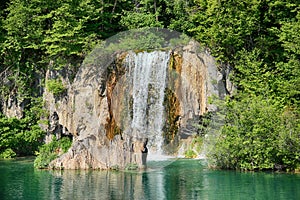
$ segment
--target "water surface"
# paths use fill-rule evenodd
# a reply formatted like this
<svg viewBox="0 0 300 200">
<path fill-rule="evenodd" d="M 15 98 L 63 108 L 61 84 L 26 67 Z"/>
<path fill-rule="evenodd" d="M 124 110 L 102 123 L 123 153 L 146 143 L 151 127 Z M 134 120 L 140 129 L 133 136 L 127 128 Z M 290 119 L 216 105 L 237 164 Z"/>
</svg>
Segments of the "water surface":
<svg viewBox="0 0 300 200">
<path fill-rule="evenodd" d="M 16 159 L 18 160 L 0 161 L 0 199 L 26 199 L 30 200 L 37 199 L 95 199 L 99 200 L 118 199 L 168 199 L 172 200 L 179 199 L 224 199 L 300 199 L 300 175 L 296 174 L 270 173 L 261 172 L 251 173 L 245 173 L 233 171 L 228 171 L 208 170 L 203 160 L 177 160 L 173 162 L 168 161 L 150 162 L 148 170 L 143 172 L 131 171 L 126 172 L 108 171 L 77 171 L 73 170 L 59 171 L 37 170 L 33 168 L 33 159 Z"/>
</svg>

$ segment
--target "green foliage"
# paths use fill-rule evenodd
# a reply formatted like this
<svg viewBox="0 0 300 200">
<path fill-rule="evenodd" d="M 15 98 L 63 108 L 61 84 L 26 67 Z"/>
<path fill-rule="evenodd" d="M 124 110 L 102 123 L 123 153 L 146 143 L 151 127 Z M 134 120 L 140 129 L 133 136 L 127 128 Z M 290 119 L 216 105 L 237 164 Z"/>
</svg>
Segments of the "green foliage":
<svg viewBox="0 0 300 200">
<path fill-rule="evenodd" d="M 197 154 L 194 150 L 190 149 L 186 151 L 185 150 L 184 156 L 185 154 L 185 158 L 196 158 L 197 156 Z"/>
<path fill-rule="evenodd" d="M 145 27 L 162 27 L 162 25 L 160 22 L 156 21 L 156 15 L 154 14 L 148 13 L 144 13 L 128 11 L 129 12 L 125 12 L 124 15 L 121 20 L 121 24 L 125 26 L 129 29 L 135 29 Z"/>
<path fill-rule="evenodd" d="M 4 152 L 8 149 L 12 149 L 16 154 L 17 156 L 32 155 L 37 149 L 39 145 L 41 145 L 44 133 L 32 118 L 28 117 L 22 119 L 2 117 L 0 119 L 0 153 Z"/>
<path fill-rule="evenodd" d="M 125 11 L 122 16 L 121 19 L 120 23 L 128 29 L 133 29 L 145 27 L 162 27 L 162 21 L 159 20 L 161 7 L 161 4 L 164 3 L 164 0 L 142 0 L 138 2 L 140 3 L 134 2 L 136 3 L 132 5 L 134 6 L 128 11 Z"/>
<path fill-rule="evenodd" d="M 52 141 L 52 142 L 43 145 L 39 148 L 39 152 L 36 154 L 38 154 L 34 162 L 34 167 L 37 168 L 47 168 L 50 162 L 55 159 L 61 154 L 67 152 L 67 150 L 71 147 L 72 143 L 72 140 L 67 137 L 64 137 L 59 140 L 56 140 L 55 136 Z"/>
<path fill-rule="evenodd" d="M 185 34 L 182 34 L 175 31 L 171 31 L 166 29 L 156 28 L 149 28 L 145 27 L 147 28 L 142 28 L 129 31 L 123 32 L 111 38 L 107 44 L 107 49 L 111 51 L 124 50 L 130 50 L 145 51 L 158 50 L 171 49 L 180 46 L 186 45 L 190 40 Z M 170 37 L 171 34 L 174 37 Z"/>
<path fill-rule="evenodd" d="M 29 1 L 25 0 L 6 0 L 1 3 L 0 20 L 0 73 L 1 77 L 0 86 L 8 91 L 16 91 L 19 95 L 30 96 L 35 96 L 39 95 L 41 85 L 37 85 L 37 79 L 42 78 L 49 67 L 60 69 L 65 67 L 74 68 L 78 67 L 86 54 L 98 43 L 103 39 L 116 33 L 121 29 L 118 23 L 120 19 L 119 13 L 130 3 L 124 0 L 116 1 L 113 3 L 105 1 L 91 0 L 78 1 L 70 0 L 51 0 L 45 1 L 33 0 Z"/>
<path fill-rule="evenodd" d="M 53 79 L 49 80 L 47 80 L 46 83 L 46 87 L 48 91 L 53 93 L 53 95 L 59 95 L 65 92 L 66 92 L 66 88 L 62 82 L 61 80 Z"/>
<path fill-rule="evenodd" d="M 190 42 L 190 38 L 186 35 L 175 31 L 165 29 L 157 28 L 149 28 L 145 27 L 145 28 L 136 29 L 128 31 L 121 32 L 103 42 L 95 47 L 95 49 L 88 55 L 84 61 L 84 66 L 93 63 L 95 59 L 101 57 L 100 61 L 104 63 L 111 60 L 110 55 L 114 52 L 130 51 L 133 50 L 137 53 L 145 51 L 165 50 L 169 50 L 185 45 Z M 172 37 L 169 36 L 172 35 Z"/>
<path fill-rule="evenodd" d="M 282 109 L 272 100 L 259 96 L 251 96 L 247 99 L 244 98 L 240 101 L 231 101 L 227 103 L 227 115 L 226 122 L 222 129 L 222 131 L 214 148 L 211 152 L 209 156 L 212 165 L 222 168 L 231 169 L 253 170 L 276 169 L 295 169 L 300 163 L 299 157 L 300 153 L 300 145 L 299 140 L 300 136 L 299 115 L 295 110 L 287 108 Z"/>
<path fill-rule="evenodd" d="M 196 158 L 200 153 L 203 147 L 203 140 L 204 140 L 203 136 L 197 136 L 193 138 L 191 143 L 186 151 L 184 152 L 185 158 Z"/>
<path fill-rule="evenodd" d="M 194 138 L 193 137 L 192 145 L 191 147 L 199 154 L 201 152 L 203 145 L 204 137 L 202 136 L 198 136 Z"/>
<path fill-rule="evenodd" d="M 161 16 L 164 20 L 164 25 L 169 28 L 173 30 L 176 30 L 183 33 L 188 34 L 191 29 L 195 28 L 194 24 L 189 20 L 189 16 L 191 16 L 186 13 L 192 13 L 193 11 L 192 9 L 195 4 L 195 1 L 191 0 L 172 0 L 174 1 L 169 1 L 167 2 L 165 16 Z"/>
<path fill-rule="evenodd" d="M 43 138 L 45 134 L 38 124 L 41 123 L 40 118 L 46 113 L 42 108 L 41 98 L 31 98 L 31 102 L 28 105 L 28 107 L 24 113 L 24 117 L 20 119 L 16 118 L 10 118 L 0 115 L 0 155 L 4 152 L 8 153 L 11 152 L 10 149 L 14 152 L 16 156 L 22 156 L 33 155 L 34 153 L 43 142 Z"/>
<path fill-rule="evenodd" d="M 127 32 L 121 33 L 116 36 L 117 38 L 112 40 L 108 45 L 106 48 L 112 52 L 118 50 L 130 50 L 134 49 L 139 50 L 143 50 L 158 49 L 163 47 L 165 43 L 164 36 L 165 36 L 162 32 L 158 31 L 155 31 L 155 29 L 147 28 L 141 28 L 143 29 L 138 29 Z"/>
<path fill-rule="evenodd" d="M 125 170 L 138 170 L 138 165 L 135 163 L 130 163 L 125 166 Z"/>
<path fill-rule="evenodd" d="M 188 30 L 194 27 L 190 21 L 187 14 L 192 11 L 191 7 L 195 4 L 193 0 L 175 0 L 171 1 L 163 0 L 142 0 L 140 1 L 132 1 L 128 4 L 127 9 L 122 12 L 120 23 L 123 26 L 127 29 L 133 29 L 145 27 L 155 27 L 168 28 L 179 31 L 184 33 L 188 33 Z"/>
<path fill-rule="evenodd" d="M 278 42 L 278 28 L 282 22 L 287 19 L 290 20 L 295 17 L 295 9 L 298 6 L 291 1 L 282 2 L 280 1 L 255 1 L 251 0 L 245 1 L 224 1 L 212 0 L 206 1 L 202 0 L 198 0 L 196 4 L 193 8 L 195 12 L 190 18 L 196 26 L 190 30 L 197 38 L 201 42 L 210 47 L 214 55 L 218 57 L 223 62 L 227 62 L 234 63 L 236 53 L 242 50 L 251 51 L 254 47 L 261 49 L 267 62 L 280 59 L 281 55 L 279 50 L 283 50 Z"/>
<path fill-rule="evenodd" d="M 58 58 L 63 58 L 66 60 L 76 57 L 81 57 L 93 48 L 96 42 L 95 40 L 111 35 L 115 32 L 112 29 L 118 30 L 119 28 L 114 22 L 118 20 L 116 12 L 122 6 L 128 3 L 122 2 L 115 6 L 110 3 L 99 2 L 95 0 L 73 1 L 74 0 L 58 1 L 50 0 L 45 2 L 36 0 L 31 1 L 19 0 L 11 0 L 7 10 L 8 14 L 4 22 L 8 37 L 4 45 L 6 48 L 6 52 L 13 51 L 19 54 L 29 52 L 41 55 L 40 60 L 44 62 L 50 59 L 55 60 Z M 115 9 L 112 14 L 111 9 Z"/>
<path fill-rule="evenodd" d="M 299 6 L 292 1 L 224 1 L 210 0 L 208 1 L 198 0 L 193 8 L 195 12 L 191 15 L 190 20 L 196 26 L 189 30 L 201 43 L 207 45 L 211 50 L 213 55 L 217 57 L 220 62 L 232 65 L 235 74 L 234 80 L 240 92 L 244 92 L 259 95 L 267 95 L 280 101 L 283 105 L 296 103 L 299 98 L 299 93 L 295 88 L 299 86 L 299 75 L 300 71 L 299 60 L 299 35 L 296 30 L 299 28 Z"/>
<path fill-rule="evenodd" d="M 3 152 L 0 154 L 0 158 L 7 159 L 8 159 L 12 158 L 16 156 L 16 153 L 10 148 L 7 149 Z"/>
<path fill-rule="evenodd" d="M 206 113 L 202 116 L 200 118 L 197 122 L 196 120 L 197 123 L 195 123 L 194 122 L 193 127 L 196 129 L 198 137 L 199 136 L 203 136 L 209 133 L 209 129 L 211 126 L 211 120 L 213 113 L 209 112 L 208 112 Z"/>
</svg>

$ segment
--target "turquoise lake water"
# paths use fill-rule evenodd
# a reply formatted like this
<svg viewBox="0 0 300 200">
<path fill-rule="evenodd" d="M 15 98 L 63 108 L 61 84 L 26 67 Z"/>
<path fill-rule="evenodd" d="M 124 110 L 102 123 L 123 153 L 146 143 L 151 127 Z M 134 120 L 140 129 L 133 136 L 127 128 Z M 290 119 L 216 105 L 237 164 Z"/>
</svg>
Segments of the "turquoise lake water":
<svg viewBox="0 0 300 200">
<path fill-rule="evenodd" d="M 28 200 L 41 199 L 95 199 L 99 200 L 128 199 L 146 199 L 153 200 L 158 199 L 177 200 L 202 199 L 206 200 L 217 199 L 225 200 L 242 199 L 268 199 L 272 200 L 281 199 L 300 199 L 300 174 L 291 174 L 264 172 L 248 172 L 226 171 L 213 170 L 207 169 L 204 161 L 198 160 L 177 160 L 173 162 L 169 161 L 149 162 L 149 166 L 148 170 L 142 172 L 134 171 L 123 172 L 111 171 L 58 171 L 38 170 L 33 168 L 33 159 L 29 158 L 6 161 L 0 161 L 0 200 L 13 199 L 24 199 Z"/>
</svg>

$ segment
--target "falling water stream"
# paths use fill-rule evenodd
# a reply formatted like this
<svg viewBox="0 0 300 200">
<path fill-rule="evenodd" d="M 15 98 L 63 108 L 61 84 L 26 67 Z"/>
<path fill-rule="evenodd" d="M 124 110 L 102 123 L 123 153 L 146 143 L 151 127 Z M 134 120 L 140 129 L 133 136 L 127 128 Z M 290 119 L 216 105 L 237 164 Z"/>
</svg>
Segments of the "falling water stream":
<svg viewBox="0 0 300 200">
<path fill-rule="evenodd" d="M 133 89 L 132 87 L 133 109 L 133 118 L 131 122 L 130 131 L 134 137 L 143 138 L 148 138 L 149 140 L 148 145 L 150 154 L 162 155 L 162 149 L 163 139 L 162 132 L 165 116 L 163 104 L 167 78 L 167 70 L 170 56 L 170 52 L 154 51 L 149 53 L 148 52 L 132 53 L 126 57 L 126 62 L 131 73 L 132 77 L 132 81 Z"/>
</svg>

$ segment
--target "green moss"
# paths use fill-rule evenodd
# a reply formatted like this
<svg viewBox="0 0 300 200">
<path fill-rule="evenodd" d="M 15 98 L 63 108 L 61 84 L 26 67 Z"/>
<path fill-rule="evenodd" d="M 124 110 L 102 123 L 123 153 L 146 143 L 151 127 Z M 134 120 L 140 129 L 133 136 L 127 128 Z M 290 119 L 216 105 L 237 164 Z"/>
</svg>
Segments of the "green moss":
<svg viewBox="0 0 300 200">
<path fill-rule="evenodd" d="M 126 165 L 125 170 L 137 170 L 138 169 L 138 165 L 135 163 L 130 163 Z"/>
</svg>

